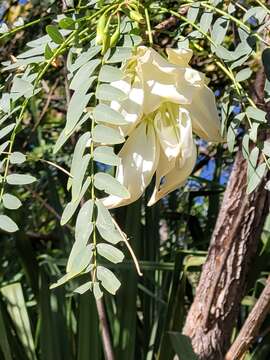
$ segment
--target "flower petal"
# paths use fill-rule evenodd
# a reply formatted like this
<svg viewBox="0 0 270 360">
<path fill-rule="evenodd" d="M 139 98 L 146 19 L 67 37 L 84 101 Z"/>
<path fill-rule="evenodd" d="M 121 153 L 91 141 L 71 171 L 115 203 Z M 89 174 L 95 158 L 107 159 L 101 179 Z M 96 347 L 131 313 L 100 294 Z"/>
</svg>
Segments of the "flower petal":
<svg viewBox="0 0 270 360">
<path fill-rule="evenodd" d="M 182 106 L 189 111 L 192 119 L 192 123 L 193 131 L 200 137 L 206 140 L 216 142 L 224 141 L 221 135 L 221 126 L 218 114 L 214 95 L 212 91 L 205 85 L 205 86 L 197 90 L 192 104 Z"/>
<path fill-rule="evenodd" d="M 179 125 L 176 121 L 178 116 L 176 114 L 176 119 L 171 119 L 169 114 L 165 111 L 161 111 L 157 113 L 157 114 L 154 120 L 154 124 L 157 135 L 162 149 L 168 161 L 176 158 L 179 154 L 181 148 L 180 137 L 180 130 Z M 172 107 L 173 103 L 168 106 Z M 179 107 L 176 105 L 177 109 Z"/>
<path fill-rule="evenodd" d="M 144 123 L 142 123 L 133 131 L 121 150 L 118 154 L 122 161 L 120 166 L 118 167 L 116 176 L 117 180 L 127 188 L 130 194 L 130 198 L 126 199 L 122 199 L 116 196 L 109 196 L 103 199 L 103 204 L 108 208 L 115 208 L 129 204 L 139 199 L 150 182 L 156 170 L 159 157 L 160 144 L 157 141 L 155 131 L 153 125 Z"/>
<path fill-rule="evenodd" d="M 180 66 L 171 63 L 152 49 L 141 48 L 138 53 L 143 55 L 138 56 L 136 71 L 142 83 L 144 91 L 144 97 L 143 110 L 146 115 L 156 110 L 162 102 L 167 101 L 173 102 L 179 104 L 190 104 L 193 98 L 193 94 L 196 90 L 198 86 L 202 86 L 204 81 L 204 75 L 188 66 Z"/>
<path fill-rule="evenodd" d="M 166 50 L 168 57 L 169 63 L 170 61 L 173 65 L 174 64 L 182 66 L 188 66 L 190 60 L 191 60 L 193 53 L 194 52 L 190 49 L 177 49 L 167 48 Z"/>
<path fill-rule="evenodd" d="M 162 184 L 159 191 L 156 187 L 148 203 L 148 207 L 153 205 L 162 198 L 169 194 L 171 192 L 184 185 L 184 184 L 191 173 L 195 165 L 197 156 L 197 152 L 195 143 L 193 143 L 192 152 L 192 156 L 187 159 L 186 160 L 181 168 L 177 167 L 167 174 L 164 179 L 164 184 Z"/>
<path fill-rule="evenodd" d="M 197 153 L 196 146 L 193 139 L 192 135 L 192 131 L 191 120 L 187 111 L 183 109 L 179 109 L 179 124 L 181 137 L 180 139 L 181 149 L 180 153 L 173 163 L 172 161 L 169 163 L 163 151 L 160 155 L 160 160 L 157 168 L 156 177 L 156 182 L 154 191 L 148 204 L 149 207 L 154 204 L 163 197 L 174 190 L 182 185 L 186 180 L 192 171 L 196 161 Z M 162 185 L 161 183 L 164 176 L 164 182 Z"/>
<path fill-rule="evenodd" d="M 111 101 L 111 108 L 117 111 L 123 115 L 125 119 L 129 124 L 127 125 L 119 126 L 123 136 L 127 136 L 133 129 L 136 125 L 140 119 L 142 115 L 142 107 L 144 96 L 143 90 L 141 85 L 139 81 L 135 81 L 132 85 L 128 76 L 122 80 L 116 81 L 111 83 L 111 85 L 121 90 L 128 95 L 128 98 L 120 102 L 116 101 Z"/>
</svg>

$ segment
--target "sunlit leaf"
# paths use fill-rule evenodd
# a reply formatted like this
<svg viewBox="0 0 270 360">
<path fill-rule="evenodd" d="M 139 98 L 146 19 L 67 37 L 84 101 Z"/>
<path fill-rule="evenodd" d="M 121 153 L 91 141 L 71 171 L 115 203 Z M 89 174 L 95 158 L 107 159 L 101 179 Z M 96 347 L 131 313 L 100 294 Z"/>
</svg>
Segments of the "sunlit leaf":
<svg viewBox="0 0 270 360">
<path fill-rule="evenodd" d="M 10 142 L 9 140 L 4 143 L 0 145 L 0 154 L 1 156 L 2 152 L 4 152 L 8 146 Z"/>
<path fill-rule="evenodd" d="M 120 263 L 123 261 L 124 257 L 124 255 L 122 251 L 113 246 L 109 244 L 103 243 L 99 243 L 97 246 L 97 250 L 98 254 L 102 256 L 111 262 L 115 264 Z"/>
<path fill-rule="evenodd" d="M 131 57 L 132 53 L 132 47 L 116 47 L 113 52 L 112 54 L 107 61 L 107 63 L 115 63 L 122 62 L 127 59 Z"/>
<path fill-rule="evenodd" d="M 116 228 L 112 220 L 112 217 L 110 213 L 107 208 L 103 205 L 101 201 L 97 200 L 96 199 L 96 204 L 98 211 L 98 213 L 96 223 L 97 228 L 102 238 L 107 241 L 113 244 L 117 244 L 119 242 L 123 240 L 120 233 Z"/>
<path fill-rule="evenodd" d="M 87 170 L 88 166 L 91 156 L 90 154 L 85 154 L 80 161 L 80 163 L 77 163 L 75 168 L 77 171 L 76 170 L 73 174 L 72 184 L 72 201 L 76 201 L 80 194 L 81 189 L 84 177 L 85 177 Z"/>
<path fill-rule="evenodd" d="M 264 141 L 263 145 L 262 152 L 269 157 L 270 157 L 270 141 L 266 141 L 268 140 Z"/>
<path fill-rule="evenodd" d="M 20 152 L 13 152 L 10 156 L 10 163 L 13 164 L 21 164 L 26 161 L 26 156 Z"/>
<path fill-rule="evenodd" d="M 76 241 L 80 242 L 81 245 L 84 246 L 86 245 L 89 238 L 93 229 L 92 220 L 94 201 L 90 199 L 84 203 L 80 210 L 76 221 L 75 232 L 75 237 Z"/>
<path fill-rule="evenodd" d="M 121 101 L 127 98 L 127 95 L 122 91 L 108 84 L 102 84 L 98 86 L 96 90 L 96 97 L 100 100 L 109 101 L 118 100 L 116 101 Z"/>
<path fill-rule="evenodd" d="M 87 282 L 84 284 L 80 286 L 74 290 L 73 291 L 80 294 L 83 294 L 92 288 L 92 282 L 90 281 L 88 282 Z"/>
<path fill-rule="evenodd" d="M 112 109 L 112 108 L 105 104 L 99 104 L 98 106 L 94 108 L 93 115 L 96 121 L 99 122 L 103 122 L 116 125 L 123 125 L 127 124 L 127 122 L 123 116 L 118 112 Z"/>
<path fill-rule="evenodd" d="M 94 186 L 100 190 L 104 190 L 107 193 L 113 195 L 123 198 L 127 198 L 131 197 L 127 189 L 116 179 L 109 174 L 100 172 L 94 175 Z"/>
<path fill-rule="evenodd" d="M 12 124 L 11 124 L 7 126 L 0 130 L 0 139 L 1 139 L 7 135 L 14 129 L 15 125 L 14 123 Z"/>
<path fill-rule="evenodd" d="M 77 209 L 79 204 L 90 185 L 91 183 L 91 178 L 87 178 L 84 183 L 81 190 L 80 194 L 77 200 L 73 202 L 74 201 L 69 202 L 66 206 L 63 212 L 61 219 L 61 225 L 63 225 L 67 223 L 71 218 L 74 214 Z"/>
<path fill-rule="evenodd" d="M 9 217 L 5 215 L 0 215 L 0 229 L 10 233 L 16 232 L 18 229 L 18 227 L 16 223 Z"/>
<path fill-rule="evenodd" d="M 55 144 L 53 151 L 54 154 L 56 154 L 71 136 L 74 132 L 78 131 L 83 124 L 89 119 L 89 114 L 87 113 L 85 114 L 84 114 L 75 126 L 70 132 L 67 132 L 66 128 L 63 129 L 58 138 Z"/>
<path fill-rule="evenodd" d="M 89 264 L 92 258 L 93 254 L 93 249 L 92 244 L 90 244 L 85 247 L 80 249 L 77 254 L 70 259 L 69 260 L 69 269 L 68 273 L 72 273 L 73 275 L 74 276 L 82 272 Z"/>
<path fill-rule="evenodd" d="M 121 161 L 121 160 L 114 152 L 112 147 L 106 146 L 98 146 L 94 151 L 94 160 L 105 164 L 113 166 L 117 166 L 120 165 Z"/>
<path fill-rule="evenodd" d="M 99 73 L 99 81 L 103 82 L 107 82 L 110 83 L 114 81 L 118 81 L 118 80 L 122 79 L 123 75 L 122 71 L 119 69 L 115 67 L 108 65 L 103 65 Z"/>
<path fill-rule="evenodd" d="M 120 281 L 117 278 L 112 271 L 102 266 L 98 266 L 97 269 L 97 277 L 98 279 L 101 283 L 104 288 L 110 293 L 114 295 L 121 285 Z"/>
<path fill-rule="evenodd" d="M 101 48 L 100 46 L 96 46 L 94 47 L 90 47 L 86 52 L 82 52 L 77 58 L 74 62 L 74 63 L 69 66 L 68 69 L 71 72 L 73 72 L 80 68 L 85 64 L 99 53 Z"/>
<path fill-rule="evenodd" d="M 252 72 L 252 70 L 251 69 L 247 67 L 247 68 L 241 70 L 236 74 L 236 78 L 235 78 L 237 82 L 245 81 L 246 80 L 251 76 Z"/>
<path fill-rule="evenodd" d="M 37 179 L 34 177 L 30 175 L 24 174 L 9 174 L 6 179 L 8 184 L 13 185 L 25 185 L 30 184 L 36 181 Z"/>
<path fill-rule="evenodd" d="M 93 229 L 92 218 L 93 208 L 93 204 L 94 206 L 93 200 L 88 200 L 82 207 L 79 212 L 76 222 L 75 231 L 75 241 L 72 248 L 67 264 L 66 270 L 67 272 L 71 271 L 71 265 L 74 261 L 74 258 L 78 256 L 79 253 L 85 249 Z"/>
<path fill-rule="evenodd" d="M 123 143 L 126 139 L 120 134 L 119 130 L 107 127 L 108 126 L 100 125 L 96 125 L 92 133 L 93 141 L 98 143 L 111 145 Z"/>
<path fill-rule="evenodd" d="M 257 121 L 265 123 L 266 122 L 265 115 L 266 117 L 266 112 L 258 108 L 252 107 L 253 106 L 248 106 L 246 110 L 246 114 L 251 118 Z"/>
<path fill-rule="evenodd" d="M 75 147 L 72 161 L 71 168 L 70 172 L 72 176 L 76 175 L 76 173 L 81 164 L 81 161 L 87 145 L 90 140 L 90 132 L 86 132 L 81 136 L 80 137 L 77 142 Z"/>
<path fill-rule="evenodd" d="M 262 163 L 255 169 L 250 177 L 247 188 L 247 194 L 249 194 L 253 192 L 259 184 L 264 176 L 266 168 L 267 165 L 264 163 Z"/>
<path fill-rule="evenodd" d="M 67 119 L 66 126 L 65 130 L 66 134 L 69 134 L 77 124 L 90 99 L 92 95 L 93 94 L 87 94 L 86 95 L 84 91 L 76 91 L 71 98 L 70 102 L 68 106 L 67 115 Z M 88 82 L 88 86 L 92 80 L 93 79 L 89 79 Z"/>
<path fill-rule="evenodd" d="M 4 207 L 8 209 L 15 210 L 19 208 L 22 204 L 20 200 L 15 196 L 7 193 L 5 193 L 2 198 Z"/>
<path fill-rule="evenodd" d="M 77 72 L 74 76 L 70 84 L 70 89 L 75 90 L 80 90 L 80 86 L 84 86 L 86 80 L 89 79 L 101 61 L 98 59 L 94 59 L 96 60 L 91 60 L 87 63 L 82 66 Z M 92 77 L 92 83 L 95 78 L 96 77 Z M 88 88 L 90 87 L 89 85 Z"/>
</svg>

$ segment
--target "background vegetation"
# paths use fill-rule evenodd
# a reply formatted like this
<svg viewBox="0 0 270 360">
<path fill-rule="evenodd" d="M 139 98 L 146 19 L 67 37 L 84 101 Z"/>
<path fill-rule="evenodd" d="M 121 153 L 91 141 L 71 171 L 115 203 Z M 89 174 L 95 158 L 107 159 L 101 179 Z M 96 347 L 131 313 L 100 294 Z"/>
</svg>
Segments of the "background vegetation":
<svg viewBox="0 0 270 360">
<path fill-rule="evenodd" d="M 60 221 L 63 210 L 71 197 L 67 189 L 67 175 L 54 164 L 66 169 L 70 168 L 74 147 L 81 130 L 73 134 L 60 151 L 55 154 L 53 150 L 56 142 L 65 125 L 67 108 L 71 94 L 68 75 L 67 52 L 62 52 L 52 61 L 40 83 L 40 92 L 29 99 L 25 107 L 21 124 L 14 143 L 14 150 L 26 154 L 26 161 L 21 164 L 11 164 L 11 170 L 18 168 L 20 172 L 34 176 L 39 181 L 23 186 L 13 187 L 12 192 L 24 203 L 17 211 L 3 208 L 3 212 L 17 223 L 19 230 L 13 234 L 1 232 L 0 247 L 0 359 L 33 360 L 71 360 L 127 359 L 173 359 L 176 352 L 182 360 L 196 359 L 187 338 L 180 336 L 188 310 L 193 302 L 202 266 L 205 262 L 209 245 L 236 153 L 243 142 L 244 155 L 248 164 L 247 191 L 251 194 L 268 170 L 269 145 L 265 140 L 268 125 L 265 105 L 256 99 L 259 80 L 267 103 L 270 77 L 268 28 L 270 9 L 263 1 L 201 1 L 195 2 L 169 1 L 144 1 L 143 6 L 148 9 L 155 48 L 190 46 L 194 52 L 191 66 L 206 73 L 211 88 L 215 93 L 220 114 L 228 142 L 218 146 L 197 140 L 199 154 L 196 167 L 187 184 L 150 208 L 146 207 L 151 188 L 144 197 L 132 205 L 114 211 L 114 216 L 125 232 L 138 259 L 143 276 L 138 276 L 131 257 L 124 244 L 118 247 L 126 254 L 122 264 L 105 264 L 118 275 L 122 285 L 115 297 L 105 291 L 103 300 L 97 303 L 90 290 L 81 295 L 73 292 L 89 275 L 84 275 L 56 289 L 48 289 L 63 274 L 74 239 L 74 221 L 61 227 Z M 28 56 L 19 58 L 19 54 L 29 50 L 28 43 L 46 34 L 46 26 L 63 13 L 75 19 L 87 18 L 79 23 L 84 32 L 78 40 L 81 47 L 87 50 L 95 34 L 97 18 L 91 16 L 108 5 L 106 1 L 10 1 L 0 3 L 1 26 L 0 31 L 2 69 L 0 86 L 2 94 L 11 90 L 12 71 L 19 72 Z M 265 285 L 269 272 L 270 244 L 269 240 L 270 220 L 267 216 L 260 237 L 260 241 L 248 277 L 249 281 L 236 318 L 231 340 L 235 339 Z M 141 11 L 142 21 L 138 24 L 126 9 L 121 18 L 122 25 L 130 21 L 135 24 L 120 40 L 119 47 L 125 48 L 140 43 L 150 44 L 145 13 Z M 267 315 L 255 341 L 245 354 L 245 359 L 270 359 L 270 317 Z M 265 76 L 262 81 L 256 77 L 261 68 Z M 6 136 L 0 131 L 0 137 L 3 144 Z M 11 69 L 7 61 L 19 65 Z M 42 68 L 43 63 L 37 63 L 37 68 Z M 1 149 L 3 160 L 6 153 Z"/>
</svg>

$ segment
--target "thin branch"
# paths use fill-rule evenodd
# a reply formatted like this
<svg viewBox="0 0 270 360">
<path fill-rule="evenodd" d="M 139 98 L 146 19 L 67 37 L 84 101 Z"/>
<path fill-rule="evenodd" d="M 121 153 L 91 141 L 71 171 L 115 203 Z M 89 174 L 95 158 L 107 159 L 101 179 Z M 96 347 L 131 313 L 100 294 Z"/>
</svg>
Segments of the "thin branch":
<svg viewBox="0 0 270 360">
<path fill-rule="evenodd" d="M 39 159 L 40 162 L 43 162 L 48 164 L 58 169 L 67 175 L 68 177 L 73 178 L 73 175 L 68 171 L 59 165 L 54 163 L 54 162 L 43 159 Z"/>
<path fill-rule="evenodd" d="M 123 232 L 115 220 L 113 218 L 113 221 L 123 240 L 123 241 L 127 247 L 129 251 L 134 262 L 134 264 L 136 268 L 137 272 L 139 276 L 143 276 L 142 272 L 141 272 L 139 264 L 135 254 L 133 251 L 133 250 L 129 243 L 125 233 Z"/>
<path fill-rule="evenodd" d="M 57 79 L 51 88 L 49 93 L 45 104 L 39 117 L 37 121 L 34 125 L 32 130 L 32 134 L 36 130 L 40 123 L 47 111 L 49 107 L 50 103 L 52 99 L 53 94 L 55 90 L 56 89 L 59 82 L 59 78 L 57 78 Z"/>
<path fill-rule="evenodd" d="M 244 354 L 246 353 L 257 336 L 262 324 L 270 310 L 270 275 L 267 280 L 266 285 L 262 293 L 251 311 L 240 332 L 238 336 L 225 356 L 225 360 L 236 360 L 241 359 Z"/>
<path fill-rule="evenodd" d="M 32 196 L 38 200 L 41 204 L 42 205 L 51 213 L 60 221 L 61 219 L 61 215 L 50 205 L 36 192 L 29 188 L 28 189 Z M 66 227 L 73 232 L 74 231 L 73 227 L 68 224 L 65 224 Z"/>
<path fill-rule="evenodd" d="M 111 341 L 108 322 L 104 305 L 102 298 L 98 300 L 96 300 L 96 303 L 98 315 L 101 327 L 101 333 L 103 345 L 104 355 L 106 360 L 113 360 L 115 359 L 112 346 Z"/>
</svg>

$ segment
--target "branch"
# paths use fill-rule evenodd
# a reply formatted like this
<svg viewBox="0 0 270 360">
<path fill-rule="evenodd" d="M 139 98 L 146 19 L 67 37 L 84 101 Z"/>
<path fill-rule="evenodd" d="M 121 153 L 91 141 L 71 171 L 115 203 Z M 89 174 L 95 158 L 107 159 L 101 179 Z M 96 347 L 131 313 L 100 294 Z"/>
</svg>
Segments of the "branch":
<svg viewBox="0 0 270 360">
<path fill-rule="evenodd" d="M 106 315 L 104 304 L 101 298 L 100 300 L 96 300 L 96 303 L 98 315 L 101 327 L 101 332 L 103 345 L 104 355 L 106 360 L 115 360 L 114 355 L 110 337 L 109 327 Z"/>
<path fill-rule="evenodd" d="M 270 310 L 270 275 L 267 280 L 266 285 L 263 291 L 249 315 L 244 324 L 238 336 L 225 356 L 225 360 L 234 360 L 241 359 L 244 354 L 246 353 L 257 336 L 261 326 L 267 315 Z"/>
</svg>

